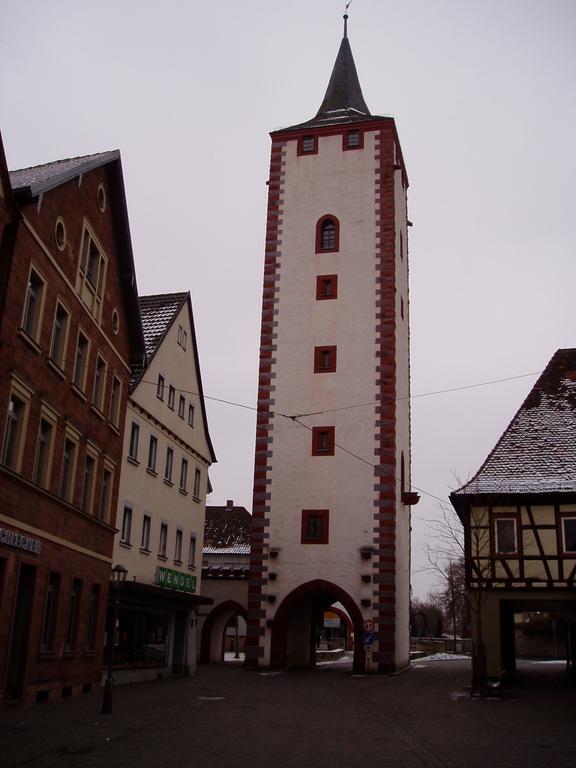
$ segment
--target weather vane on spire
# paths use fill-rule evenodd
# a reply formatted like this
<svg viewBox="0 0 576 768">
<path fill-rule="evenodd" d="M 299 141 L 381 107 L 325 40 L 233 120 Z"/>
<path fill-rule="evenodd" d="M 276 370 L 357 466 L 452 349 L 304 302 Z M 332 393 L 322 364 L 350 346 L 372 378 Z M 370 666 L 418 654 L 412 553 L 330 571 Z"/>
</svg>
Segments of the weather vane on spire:
<svg viewBox="0 0 576 768">
<path fill-rule="evenodd" d="M 343 17 L 344 19 L 344 38 L 347 38 L 347 27 L 348 13 L 348 9 L 351 4 L 353 0 L 349 0 L 345 5 L 345 13 Z"/>
</svg>

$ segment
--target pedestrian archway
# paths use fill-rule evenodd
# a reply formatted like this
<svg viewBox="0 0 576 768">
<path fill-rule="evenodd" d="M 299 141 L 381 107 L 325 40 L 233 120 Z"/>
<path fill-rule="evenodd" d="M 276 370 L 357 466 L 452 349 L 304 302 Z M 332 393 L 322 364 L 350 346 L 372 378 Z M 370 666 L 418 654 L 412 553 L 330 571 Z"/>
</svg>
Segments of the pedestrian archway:
<svg viewBox="0 0 576 768">
<path fill-rule="evenodd" d="M 358 672 L 365 672 L 365 656 L 362 642 L 363 628 L 363 617 L 355 601 L 345 590 L 327 581 L 319 579 L 301 585 L 286 596 L 276 611 L 271 630 L 271 666 L 275 668 L 291 668 L 314 667 L 316 662 L 316 645 L 324 612 L 336 603 L 340 603 L 352 622 L 355 642 L 354 646 L 353 671 Z"/>
<path fill-rule="evenodd" d="M 217 605 L 206 618 L 202 628 L 200 662 L 218 662 L 224 660 L 227 636 L 227 628 L 231 627 L 235 618 L 240 616 L 245 624 L 247 617 L 246 608 L 236 601 L 228 600 Z M 239 639 L 237 635 L 232 642 L 243 642 L 243 638 Z"/>
</svg>

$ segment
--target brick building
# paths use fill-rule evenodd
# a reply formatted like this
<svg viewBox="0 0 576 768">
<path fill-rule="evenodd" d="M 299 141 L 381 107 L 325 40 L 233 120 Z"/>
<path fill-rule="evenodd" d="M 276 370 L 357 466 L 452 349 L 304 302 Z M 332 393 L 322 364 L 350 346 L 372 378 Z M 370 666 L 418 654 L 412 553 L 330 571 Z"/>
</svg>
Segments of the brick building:
<svg viewBox="0 0 576 768">
<path fill-rule="evenodd" d="M 313 119 L 272 132 L 262 313 L 247 649 L 248 664 L 269 666 L 305 666 L 315 664 L 314 637 L 321 632 L 324 610 L 338 602 L 353 623 L 355 638 L 354 666 L 357 670 L 394 671 L 409 663 L 410 507 L 419 498 L 410 491 L 410 416 L 407 175 L 394 118 L 372 115 L 362 94 L 345 25 L 343 38 L 323 102 Z M 369 631 L 369 660 L 360 639 Z"/>
<path fill-rule="evenodd" d="M 0 702 L 54 699 L 87 690 L 100 679 L 103 639 L 130 367 L 142 362 L 144 351 L 120 157 L 116 151 L 55 162 L 10 173 L 10 184 L 17 206 L 13 213 L 16 223 L 3 233 L 0 267 L 0 426 Z"/>
</svg>

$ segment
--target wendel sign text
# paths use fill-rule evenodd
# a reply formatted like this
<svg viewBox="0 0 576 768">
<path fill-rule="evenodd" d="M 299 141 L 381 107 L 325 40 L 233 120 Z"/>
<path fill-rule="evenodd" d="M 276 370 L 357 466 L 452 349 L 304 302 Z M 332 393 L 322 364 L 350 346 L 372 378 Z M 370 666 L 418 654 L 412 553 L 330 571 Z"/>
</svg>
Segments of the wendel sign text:
<svg viewBox="0 0 576 768">
<path fill-rule="evenodd" d="M 190 593 L 195 593 L 196 587 L 196 576 L 188 574 L 181 573 L 172 569 L 164 567 L 157 567 L 155 575 L 155 579 L 154 583 L 159 586 L 179 590 Z"/>
</svg>

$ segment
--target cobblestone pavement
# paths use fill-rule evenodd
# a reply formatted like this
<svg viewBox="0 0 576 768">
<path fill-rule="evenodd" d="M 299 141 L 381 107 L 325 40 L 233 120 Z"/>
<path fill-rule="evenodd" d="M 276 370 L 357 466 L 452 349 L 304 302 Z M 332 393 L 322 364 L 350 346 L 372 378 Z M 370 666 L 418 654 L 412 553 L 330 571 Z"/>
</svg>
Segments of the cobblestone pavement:
<svg viewBox="0 0 576 768">
<path fill-rule="evenodd" d="M 332 766 L 392 768 L 537 768 L 572 768 L 576 762 L 573 734 L 576 710 L 576 684 L 568 682 L 559 667 L 552 665 L 529 665 L 525 679 L 509 689 L 502 700 L 471 700 L 468 694 L 469 665 L 467 661 L 417 661 L 410 670 L 399 676 L 352 676 L 339 665 L 326 665 L 314 672 L 258 673 L 227 665 L 203 666 L 194 677 L 116 687 L 113 715 L 100 715 L 101 692 L 20 710 L 5 710 L 0 717 L 0 766 L 37 768 L 103 766 L 130 768 L 197 766 L 204 768 L 271 768 L 299 768 Z"/>
</svg>

